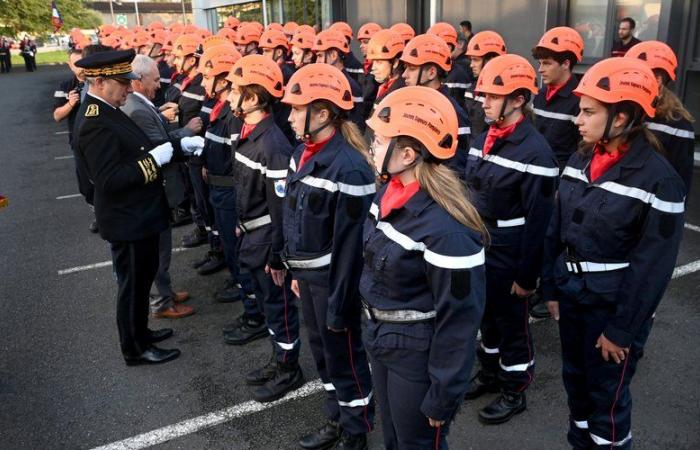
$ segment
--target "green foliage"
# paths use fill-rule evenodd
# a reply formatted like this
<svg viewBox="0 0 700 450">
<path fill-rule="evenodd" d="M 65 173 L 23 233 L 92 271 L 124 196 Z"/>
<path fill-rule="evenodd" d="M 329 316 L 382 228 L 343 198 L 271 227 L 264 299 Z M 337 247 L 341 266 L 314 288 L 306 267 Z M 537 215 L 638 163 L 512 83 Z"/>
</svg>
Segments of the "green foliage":
<svg viewBox="0 0 700 450">
<path fill-rule="evenodd" d="M 37 53 L 36 60 L 37 65 L 63 63 L 67 63 L 68 59 L 68 53 L 63 50 L 54 51 Z M 13 72 L 15 70 L 24 71 L 24 60 L 21 55 L 12 53 Z"/>
<path fill-rule="evenodd" d="M 23 31 L 34 36 L 51 34 L 54 30 L 51 19 L 51 0 L 0 0 L 0 34 L 14 36 Z M 82 0 L 57 0 L 57 7 L 61 13 L 64 23 L 62 31 L 67 33 L 72 27 L 85 28 L 93 28 L 99 25 L 101 21 L 97 13 L 86 8 Z"/>
</svg>

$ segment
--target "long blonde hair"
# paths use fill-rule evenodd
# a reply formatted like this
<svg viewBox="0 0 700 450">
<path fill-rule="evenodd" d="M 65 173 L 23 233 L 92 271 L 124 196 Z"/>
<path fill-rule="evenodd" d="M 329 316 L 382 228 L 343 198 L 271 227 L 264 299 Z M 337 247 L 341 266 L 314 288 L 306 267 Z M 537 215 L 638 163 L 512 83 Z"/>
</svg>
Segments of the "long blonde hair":
<svg viewBox="0 0 700 450">
<path fill-rule="evenodd" d="M 324 109 L 328 109 L 331 116 L 331 123 L 333 127 L 340 131 L 343 137 L 348 143 L 351 146 L 363 155 L 370 165 L 372 165 L 372 160 L 369 151 L 369 145 L 357 125 L 347 119 L 347 115 L 344 111 L 340 111 L 332 103 L 322 100 L 311 103 L 311 108 L 318 112 Z"/>
<path fill-rule="evenodd" d="M 440 205 L 449 215 L 462 224 L 480 233 L 484 244 L 487 245 L 489 241 L 489 236 L 485 225 L 478 212 L 469 199 L 469 194 L 466 188 L 454 172 L 445 165 L 420 158 L 414 169 L 414 173 L 420 185 L 436 203 Z M 396 145 L 398 148 L 411 147 L 418 152 L 422 145 L 412 137 L 402 136 L 397 139 Z"/>
<path fill-rule="evenodd" d="M 659 95 L 655 118 L 667 121 L 679 121 L 684 119 L 692 123 L 694 120 L 693 116 L 689 113 L 680 100 L 675 94 L 665 86 L 663 86 Z"/>
</svg>

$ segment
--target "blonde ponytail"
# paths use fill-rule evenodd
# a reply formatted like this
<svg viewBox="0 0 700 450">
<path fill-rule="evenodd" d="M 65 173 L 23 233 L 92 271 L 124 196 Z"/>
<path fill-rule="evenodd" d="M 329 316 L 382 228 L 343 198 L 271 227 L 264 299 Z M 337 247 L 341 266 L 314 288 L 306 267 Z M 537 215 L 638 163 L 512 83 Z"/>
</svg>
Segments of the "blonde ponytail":
<svg viewBox="0 0 700 450">
<path fill-rule="evenodd" d="M 679 121 L 684 119 L 692 123 L 694 120 L 693 116 L 689 113 L 680 100 L 674 93 L 664 86 L 660 92 L 655 118 L 667 121 Z"/>
<path fill-rule="evenodd" d="M 355 123 L 348 120 L 340 120 L 337 126 L 346 141 L 354 148 L 363 155 L 370 165 L 373 166 L 373 162 L 369 152 L 369 146 L 363 135 Z"/>
</svg>

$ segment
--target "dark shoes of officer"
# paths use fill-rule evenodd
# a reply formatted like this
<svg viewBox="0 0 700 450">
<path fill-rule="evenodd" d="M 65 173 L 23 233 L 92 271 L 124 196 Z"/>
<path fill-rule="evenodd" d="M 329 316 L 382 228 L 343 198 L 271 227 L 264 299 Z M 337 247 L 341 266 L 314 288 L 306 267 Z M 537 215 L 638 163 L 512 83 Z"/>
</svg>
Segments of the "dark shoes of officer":
<svg viewBox="0 0 700 450">
<path fill-rule="evenodd" d="M 96 220 L 93 220 L 89 226 L 89 231 L 92 233 L 98 233 L 99 231 L 98 225 Z"/>
<path fill-rule="evenodd" d="M 148 339 L 149 343 L 156 343 L 167 339 L 173 335 L 173 329 L 169 328 L 163 328 L 156 330 L 149 330 Z"/>
<path fill-rule="evenodd" d="M 223 288 L 217 291 L 214 296 L 215 301 L 222 303 L 228 303 L 237 301 L 242 299 L 242 293 L 240 288 L 235 280 L 229 278 L 226 282 Z"/>
<path fill-rule="evenodd" d="M 207 260 L 198 265 L 197 269 L 198 275 L 210 275 L 215 273 L 225 268 L 226 264 L 224 258 L 223 252 L 214 251 L 210 251 L 207 255 Z M 198 264 L 199 262 L 195 263 Z"/>
<path fill-rule="evenodd" d="M 171 221 L 173 227 L 177 227 L 192 223 L 193 219 L 191 213 L 187 210 L 183 208 L 176 208 L 172 210 Z"/>
<path fill-rule="evenodd" d="M 125 361 L 128 366 L 157 364 L 164 363 L 175 359 L 179 357 L 181 353 L 179 349 L 163 349 L 150 345 L 149 345 L 145 351 L 140 355 L 135 357 L 127 356 L 124 357 Z"/>
<path fill-rule="evenodd" d="M 340 440 L 342 432 L 338 422 L 328 421 L 318 430 L 310 434 L 303 436 L 298 443 L 299 447 L 309 450 L 317 450 L 330 448 Z"/>
<path fill-rule="evenodd" d="M 482 370 L 477 372 L 470 382 L 467 392 L 465 394 L 465 400 L 473 400 L 487 393 L 494 393 L 499 392 L 500 387 L 499 386 L 496 374 Z"/>
<path fill-rule="evenodd" d="M 355 435 L 351 435 L 345 432 L 343 432 L 340 439 L 333 448 L 335 450 L 366 450 L 368 447 L 367 442 L 367 438 L 365 434 Z"/>
<path fill-rule="evenodd" d="M 268 361 L 265 365 L 246 374 L 245 380 L 248 385 L 255 386 L 260 386 L 273 379 L 277 371 L 277 363 L 274 345 L 272 343 L 272 348 L 271 355 Z M 227 331 L 227 327 L 231 327 L 228 331 L 234 328 L 235 323 L 224 328 L 224 331 Z M 237 320 L 241 320 L 240 316 Z"/>
<path fill-rule="evenodd" d="M 182 246 L 186 248 L 192 248 L 207 243 L 208 239 L 208 235 L 206 229 L 202 227 L 196 226 L 190 233 L 182 237 Z"/>
<path fill-rule="evenodd" d="M 534 304 L 530 310 L 530 316 L 534 319 L 547 319 L 551 317 L 551 315 L 547 306 L 546 302 L 543 301 L 538 303 Z"/>
<path fill-rule="evenodd" d="M 224 339 L 227 344 L 232 345 L 243 345 L 258 339 L 268 336 L 268 332 L 264 317 L 261 315 L 256 317 L 248 316 L 244 314 L 244 316 L 237 325 L 236 327 L 229 331 L 224 331 Z"/>
<path fill-rule="evenodd" d="M 479 411 L 479 420 L 485 424 L 498 424 L 506 422 L 515 415 L 522 412 L 526 409 L 526 398 L 524 392 L 513 392 L 503 391 L 500 396 L 491 403 Z"/>
<path fill-rule="evenodd" d="M 264 403 L 271 402 L 283 397 L 287 393 L 301 387 L 305 381 L 303 373 L 297 361 L 292 363 L 277 362 L 275 373 L 271 379 L 254 391 L 253 396 L 256 401 Z"/>
</svg>

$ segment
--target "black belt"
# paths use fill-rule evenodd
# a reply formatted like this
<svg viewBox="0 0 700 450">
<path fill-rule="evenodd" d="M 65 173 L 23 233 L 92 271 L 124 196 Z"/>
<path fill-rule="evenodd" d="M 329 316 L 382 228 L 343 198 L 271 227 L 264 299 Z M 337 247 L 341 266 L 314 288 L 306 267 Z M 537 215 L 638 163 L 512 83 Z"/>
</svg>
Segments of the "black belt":
<svg viewBox="0 0 700 450">
<path fill-rule="evenodd" d="M 234 181 L 233 176 L 224 176 L 208 174 L 207 177 L 208 183 L 210 186 L 229 187 L 234 187 Z"/>
</svg>

